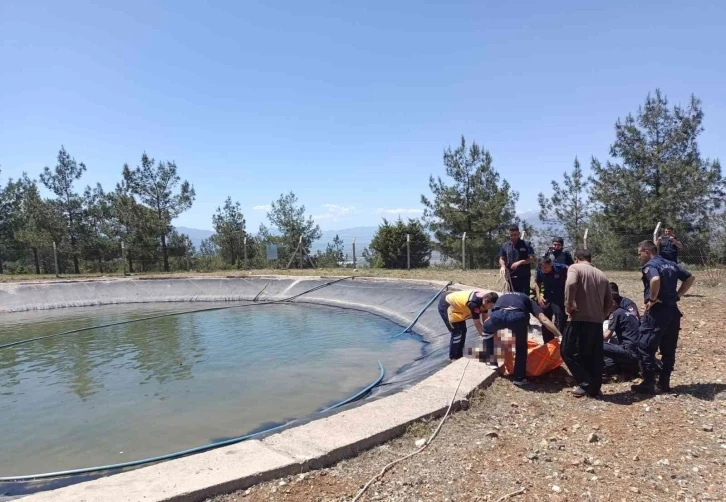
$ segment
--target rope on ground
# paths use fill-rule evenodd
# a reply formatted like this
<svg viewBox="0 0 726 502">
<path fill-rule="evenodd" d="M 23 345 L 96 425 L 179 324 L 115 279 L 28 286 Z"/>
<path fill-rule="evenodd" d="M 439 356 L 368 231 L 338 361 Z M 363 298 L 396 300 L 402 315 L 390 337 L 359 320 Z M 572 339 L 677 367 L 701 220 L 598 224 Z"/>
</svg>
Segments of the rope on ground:
<svg viewBox="0 0 726 502">
<path fill-rule="evenodd" d="M 525 488 L 523 487 L 518 490 L 505 495 L 499 498 L 496 502 L 501 502 L 511 497 L 521 494 L 525 492 Z"/>
<path fill-rule="evenodd" d="M 450 402 L 447 411 L 436 429 L 422 447 L 405 456 L 395 460 L 384 466 L 382 470 L 365 484 L 352 500 L 351 502 L 357 502 L 372 484 L 386 473 L 388 469 L 401 462 L 416 455 L 428 447 L 428 446 L 438 434 L 450 414 L 451 410 L 456 399 L 457 394 L 464 377 L 470 361 L 468 358 Z"/>
</svg>

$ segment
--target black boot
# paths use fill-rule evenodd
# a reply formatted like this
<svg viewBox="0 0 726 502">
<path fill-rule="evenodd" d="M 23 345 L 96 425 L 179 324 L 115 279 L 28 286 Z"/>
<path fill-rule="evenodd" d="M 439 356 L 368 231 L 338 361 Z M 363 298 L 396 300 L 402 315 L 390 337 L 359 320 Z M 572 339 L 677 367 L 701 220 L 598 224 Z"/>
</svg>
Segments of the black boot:
<svg viewBox="0 0 726 502">
<path fill-rule="evenodd" d="M 671 393 L 670 380 L 670 372 L 661 371 L 657 385 L 661 393 Z"/>
<path fill-rule="evenodd" d="M 656 394 L 655 385 L 655 379 L 653 373 L 647 373 L 644 377 L 642 382 L 639 384 L 631 386 L 631 390 L 637 393 L 646 394 Z"/>
</svg>

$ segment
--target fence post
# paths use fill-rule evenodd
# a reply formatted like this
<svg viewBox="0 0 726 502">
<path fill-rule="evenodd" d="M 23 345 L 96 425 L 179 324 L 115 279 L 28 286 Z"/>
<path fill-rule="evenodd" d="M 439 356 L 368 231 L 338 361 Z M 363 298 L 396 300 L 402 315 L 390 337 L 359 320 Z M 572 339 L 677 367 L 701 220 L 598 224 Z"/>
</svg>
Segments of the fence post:
<svg viewBox="0 0 726 502">
<path fill-rule="evenodd" d="M 587 240 L 589 229 L 590 228 L 586 228 L 584 233 L 583 240 L 583 248 L 586 249 L 587 249 Z"/>
<path fill-rule="evenodd" d="M 59 269 L 57 253 L 57 248 L 56 243 L 57 242 L 53 241 L 53 247 L 54 259 L 55 271 L 56 277 L 59 277 Z"/>
<path fill-rule="evenodd" d="M 466 271 L 466 232 L 464 232 L 462 236 L 462 269 Z"/>
<path fill-rule="evenodd" d="M 124 276 L 128 275 L 127 272 L 127 267 L 126 250 L 124 241 L 122 239 L 121 244 L 122 264 L 122 271 Z"/>
<path fill-rule="evenodd" d="M 654 243 L 657 242 L 657 237 L 661 226 L 661 222 L 658 222 L 653 233 L 653 241 Z"/>
<path fill-rule="evenodd" d="M 243 240 L 243 248 L 245 267 L 247 269 L 249 269 L 248 257 L 247 248 L 247 237 L 246 234 Z"/>
<path fill-rule="evenodd" d="M 354 269 L 357 268 L 356 263 L 356 237 L 353 237 L 352 246 L 353 267 Z"/>
<path fill-rule="evenodd" d="M 304 264 L 302 240 L 302 234 L 300 237 L 298 246 L 300 250 L 300 269 L 302 269 L 304 268 Z"/>
<path fill-rule="evenodd" d="M 406 234 L 407 240 L 406 244 L 407 250 L 407 270 L 409 270 L 409 272 L 411 268 L 410 257 L 410 234 Z"/>
</svg>

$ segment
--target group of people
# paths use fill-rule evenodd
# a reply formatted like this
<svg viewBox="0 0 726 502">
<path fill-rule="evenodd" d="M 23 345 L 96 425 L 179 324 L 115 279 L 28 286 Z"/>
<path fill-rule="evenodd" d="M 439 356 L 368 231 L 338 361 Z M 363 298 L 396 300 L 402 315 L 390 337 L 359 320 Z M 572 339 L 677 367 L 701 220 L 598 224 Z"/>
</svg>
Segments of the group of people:
<svg viewBox="0 0 726 502">
<path fill-rule="evenodd" d="M 510 329 L 514 338 L 515 359 L 512 382 L 520 387 L 526 385 L 527 342 L 531 315 L 538 319 L 542 325 L 543 342 L 548 343 L 556 337 L 560 339 L 560 352 L 563 361 L 578 384 L 572 392 L 575 397 L 600 395 L 604 371 L 641 371 L 642 382 L 630 388 L 637 393 L 656 394 L 656 385 L 661 392 L 670 392 L 670 377 L 673 370 L 682 314 L 676 304 L 693 284 L 695 277 L 678 263 L 678 252 L 683 248 L 670 226 L 656 242 L 645 240 L 637 245 L 637 254 L 640 261 L 644 291 L 644 310 L 642 317 L 635 302 L 620 295 L 618 284 L 609 281 L 604 273 L 593 265 L 591 254 L 587 249 L 578 249 L 573 256 L 565 250 L 563 238 L 554 238 L 551 246 L 537 262 L 534 292 L 530 288 L 532 268 L 535 256 L 532 246 L 522 239 L 518 227 L 514 225 L 509 228 L 510 240 L 502 245 L 499 254 L 499 263 L 507 283 L 506 292 L 501 294 L 476 290 L 453 292 L 441 297 L 438 310 L 451 335 L 449 358 L 455 360 L 463 357 L 467 329 L 466 322 L 470 318 L 483 341 L 483 359 L 492 366 L 498 366 L 495 344 L 501 330 Z M 661 362 L 655 358 L 660 349 Z"/>
</svg>

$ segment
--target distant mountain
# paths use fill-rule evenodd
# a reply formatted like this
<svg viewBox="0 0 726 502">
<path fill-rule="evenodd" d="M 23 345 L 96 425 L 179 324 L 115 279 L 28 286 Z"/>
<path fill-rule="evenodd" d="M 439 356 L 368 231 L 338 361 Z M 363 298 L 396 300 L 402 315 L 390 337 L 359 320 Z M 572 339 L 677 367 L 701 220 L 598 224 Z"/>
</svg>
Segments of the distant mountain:
<svg viewBox="0 0 726 502">
<path fill-rule="evenodd" d="M 360 259 L 363 249 L 369 246 L 379 226 L 360 226 L 337 230 L 329 230 L 323 231 L 320 239 L 313 243 L 311 247 L 311 252 L 324 251 L 328 244 L 332 242 L 336 235 L 343 241 L 345 253 L 352 257 L 352 246 L 353 238 L 356 237 L 356 254 Z M 209 238 L 214 232 L 210 230 L 185 227 L 175 227 L 178 232 L 188 235 L 196 248 L 198 250 L 202 240 Z M 548 227 L 539 220 L 539 211 L 530 211 L 518 214 L 521 221 L 526 222 L 534 227 L 540 234 Z M 269 228 L 270 232 L 274 235 L 280 234 L 277 229 Z"/>
<path fill-rule="evenodd" d="M 175 228 L 178 233 L 187 235 L 196 249 L 198 251 L 202 241 L 210 237 L 214 232 L 210 230 L 198 229 L 180 226 Z"/>
</svg>

